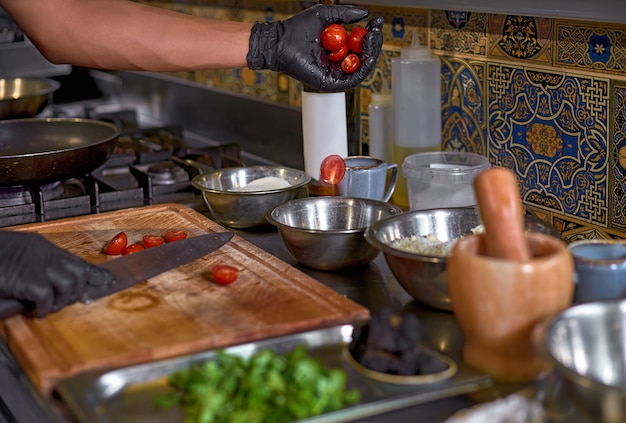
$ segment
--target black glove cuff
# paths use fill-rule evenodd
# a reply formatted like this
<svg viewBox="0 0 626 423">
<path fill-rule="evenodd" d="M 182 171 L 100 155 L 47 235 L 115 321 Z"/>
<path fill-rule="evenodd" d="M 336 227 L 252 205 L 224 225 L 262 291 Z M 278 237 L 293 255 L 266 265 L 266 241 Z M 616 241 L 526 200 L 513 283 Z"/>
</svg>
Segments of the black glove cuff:
<svg viewBox="0 0 626 423">
<path fill-rule="evenodd" d="M 246 57 L 248 68 L 252 70 L 273 69 L 272 62 L 273 45 L 275 45 L 277 41 L 275 23 L 266 22 L 264 23 L 257 23 L 253 25 L 250 36 L 249 51 Z"/>
</svg>

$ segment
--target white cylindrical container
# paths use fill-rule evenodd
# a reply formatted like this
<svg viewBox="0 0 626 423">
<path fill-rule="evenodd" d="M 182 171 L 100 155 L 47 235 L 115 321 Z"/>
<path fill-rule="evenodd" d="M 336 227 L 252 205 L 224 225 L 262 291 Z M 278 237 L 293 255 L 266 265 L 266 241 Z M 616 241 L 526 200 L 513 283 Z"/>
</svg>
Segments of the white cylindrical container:
<svg viewBox="0 0 626 423">
<path fill-rule="evenodd" d="M 368 109 L 369 123 L 369 155 L 375 157 L 379 158 L 388 163 L 393 161 L 392 153 L 393 137 L 393 117 L 392 98 L 391 93 L 383 91 L 384 92 L 372 94 L 371 102 Z"/>
<path fill-rule="evenodd" d="M 320 180 L 320 164 L 327 156 L 336 154 L 342 157 L 348 156 L 347 126 L 346 115 L 346 97 L 344 92 L 332 93 L 319 93 L 303 91 L 302 96 L 303 151 L 305 172 L 315 179 Z"/>
<path fill-rule="evenodd" d="M 413 33 L 413 43 L 411 47 L 402 48 L 400 57 L 392 59 L 392 87 L 394 131 L 393 156 L 393 161 L 400 166 L 407 156 L 418 153 L 441 150 L 441 60 L 426 47 L 420 46 L 417 37 L 417 33 Z M 407 194 L 406 180 L 400 177 L 393 198 L 393 202 L 404 209 L 408 209 L 409 205 Z"/>
</svg>

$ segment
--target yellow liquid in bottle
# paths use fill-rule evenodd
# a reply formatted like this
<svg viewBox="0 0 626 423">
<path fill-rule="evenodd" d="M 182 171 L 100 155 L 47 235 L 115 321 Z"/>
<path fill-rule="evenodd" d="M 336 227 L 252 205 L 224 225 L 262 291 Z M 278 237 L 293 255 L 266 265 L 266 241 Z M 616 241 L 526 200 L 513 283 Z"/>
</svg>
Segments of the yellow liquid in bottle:
<svg viewBox="0 0 626 423">
<path fill-rule="evenodd" d="M 392 147 L 392 156 L 393 162 L 398 164 L 399 172 L 396 187 L 392 196 L 391 202 L 406 211 L 410 210 L 408 195 L 407 181 L 402 172 L 402 164 L 407 156 L 419 153 L 441 151 L 441 146 L 425 147 L 404 147 L 393 144 Z"/>
</svg>

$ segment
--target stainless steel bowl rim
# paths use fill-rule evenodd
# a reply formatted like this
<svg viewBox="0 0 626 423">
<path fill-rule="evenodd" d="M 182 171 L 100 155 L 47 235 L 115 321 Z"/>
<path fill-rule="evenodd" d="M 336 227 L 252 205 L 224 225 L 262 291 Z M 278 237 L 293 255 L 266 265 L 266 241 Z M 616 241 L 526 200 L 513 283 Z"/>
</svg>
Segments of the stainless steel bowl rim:
<svg viewBox="0 0 626 423">
<path fill-rule="evenodd" d="M 298 188 L 308 184 L 312 178 L 303 171 L 297 169 L 281 166 L 240 166 L 218 169 L 197 175 L 192 180 L 192 185 L 198 189 L 207 193 L 226 194 L 238 196 L 261 195 L 283 192 Z M 202 184 L 209 178 L 226 171 L 236 172 L 243 169 L 282 169 L 288 171 L 302 174 L 302 181 L 283 188 L 269 190 L 247 191 L 221 190 L 207 187 Z"/>
<path fill-rule="evenodd" d="M 345 203 L 347 201 L 351 202 L 356 201 L 383 204 L 388 205 L 392 213 L 401 213 L 402 211 L 399 207 L 382 201 L 363 198 L 334 196 L 319 196 L 317 197 L 310 197 L 291 200 L 273 207 L 266 213 L 266 217 L 267 221 L 279 229 L 292 230 L 298 231 L 303 233 L 320 234 L 352 234 L 366 231 L 369 226 L 364 226 L 359 228 L 347 229 L 321 229 L 294 227 L 283 223 L 275 219 L 274 214 L 282 209 L 292 204 L 297 203 L 324 201 L 333 201 Z"/>
<path fill-rule="evenodd" d="M 10 101 L 22 99 L 30 96 L 45 95 L 52 93 L 59 89 L 61 85 L 58 81 L 46 78 L 0 78 L 0 81 L 5 80 L 15 80 L 19 79 L 27 81 L 39 82 L 43 82 L 49 85 L 41 90 L 27 93 L 19 97 L 4 97 L 0 98 L 0 101 Z"/>
</svg>

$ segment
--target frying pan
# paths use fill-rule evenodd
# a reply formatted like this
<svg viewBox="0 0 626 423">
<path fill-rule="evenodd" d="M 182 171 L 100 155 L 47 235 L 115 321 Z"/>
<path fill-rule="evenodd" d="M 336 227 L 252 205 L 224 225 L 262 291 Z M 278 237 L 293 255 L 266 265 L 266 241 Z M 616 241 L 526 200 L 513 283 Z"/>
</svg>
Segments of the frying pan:
<svg viewBox="0 0 626 423">
<path fill-rule="evenodd" d="M 61 181 L 87 174 L 106 162 L 111 155 L 119 138 L 120 130 L 112 123 L 96 120 L 72 118 L 31 118 L 0 121 L 0 186 L 34 186 L 56 181 Z"/>
<path fill-rule="evenodd" d="M 59 89 L 60 83 L 54 80 L 42 78 L 0 78 L 0 120 L 24 118 L 30 118 L 35 116 L 41 112 L 51 103 L 54 92 Z"/>
</svg>

